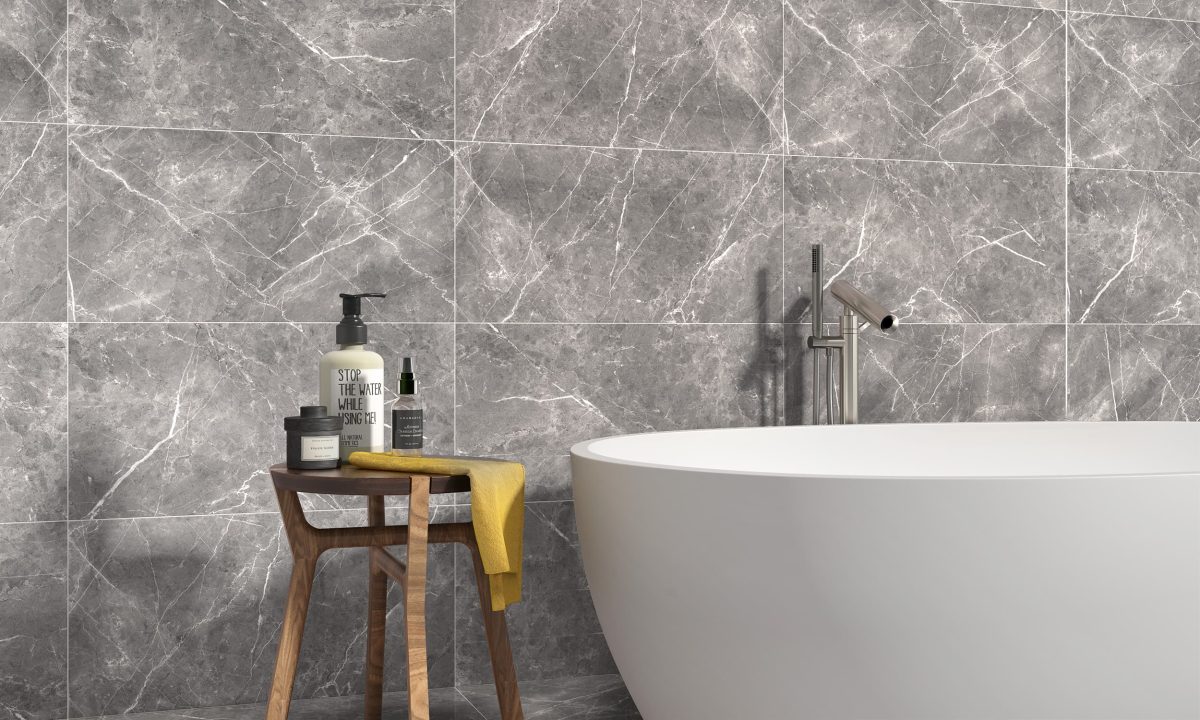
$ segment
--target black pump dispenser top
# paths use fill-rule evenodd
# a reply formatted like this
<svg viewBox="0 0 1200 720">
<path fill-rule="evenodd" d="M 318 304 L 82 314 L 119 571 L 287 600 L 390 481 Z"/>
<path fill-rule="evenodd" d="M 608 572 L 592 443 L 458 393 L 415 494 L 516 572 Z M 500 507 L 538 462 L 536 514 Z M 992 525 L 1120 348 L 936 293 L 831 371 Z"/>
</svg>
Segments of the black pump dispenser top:
<svg viewBox="0 0 1200 720">
<path fill-rule="evenodd" d="M 404 357 L 402 363 L 402 367 L 398 384 L 398 394 L 403 395 L 412 395 L 416 393 L 415 384 L 415 375 L 413 370 L 411 357 Z"/>
<path fill-rule="evenodd" d="M 361 299 L 365 297 L 386 298 L 386 293 L 365 293 L 353 294 L 341 293 L 343 312 L 343 316 L 336 329 L 336 341 L 338 345 L 359 345 L 366 344 L 368 340 L 367 326 L 362 320 Z"/>
</svg>

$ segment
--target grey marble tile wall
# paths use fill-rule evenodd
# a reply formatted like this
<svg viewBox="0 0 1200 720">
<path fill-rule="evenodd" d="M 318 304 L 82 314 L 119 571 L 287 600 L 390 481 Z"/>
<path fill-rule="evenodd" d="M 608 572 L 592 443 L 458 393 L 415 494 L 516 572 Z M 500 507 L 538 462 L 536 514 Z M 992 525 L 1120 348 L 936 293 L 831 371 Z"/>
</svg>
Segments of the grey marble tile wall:
<svg viewBox="0 0 1200 720">
<path fill-rule="evenodd" d="M 304 0 L 267 4 L 230 0 L 6 0 L 0 21 L 0 497 L 0 720 L 32 720 L 263 701 L 290 562 L 263 469 L 283 454 L 279 418 L 315 398 L 315 362 L 331 344 L 339 290 L 387 290 L 388 300 L 370 303 L 374 340 L 385 356 L 416 355 L 428 404 L 431 450 L 518 457 L 528 464 L 528 595 L 509 615 L 520 674 L 530 680 L 615 671 L 589 600 L 575 533 L 567 454 L 571 442 L 609 433 L 807 422 L 808 243 L 824 242 L 832 275 L 849 279 L 892 303 L 904 321 L 896 334 L 864 336 L 862 417 L 873 422 L 1089 419 L 1192 419 L 1200 414 L 1200 132 L 1199 11 L 1187 0 L 732 0 L 727 2 L 480 0 Z M 353 695 L 361 686 L 362 558 L 333 554 L 322 563 L 298 695 Z M 430 610 L 433 683 L 471 685 L 490 676 L 466 559 L 437 550 Z M 305 502 L 321 524 L 360 519 L 362 508 L 339 497 L 312 497 Z M 436 517 L 468 517 L 464 498 L 447 497 Z M 395 684 L 403 663 L 398 627 L 388 655 Z"/>
</svg>

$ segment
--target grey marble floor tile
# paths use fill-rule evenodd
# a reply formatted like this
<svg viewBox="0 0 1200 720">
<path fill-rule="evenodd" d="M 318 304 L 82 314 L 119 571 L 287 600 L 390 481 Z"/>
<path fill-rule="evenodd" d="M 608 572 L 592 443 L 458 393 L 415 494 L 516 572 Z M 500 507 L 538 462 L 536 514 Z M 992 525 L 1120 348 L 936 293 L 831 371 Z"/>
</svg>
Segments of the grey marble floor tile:
<svg viewBox="0 0 1200 720">
<path fill-rule="evenodd" d="M 788 320 L 808 319 L 812 242 L 824 243 L 826 281 L 843 278 L 892 308 L 906 322 L 1061 322 L 1064 318 L 1064 173 L 1062 169 L 788 158 L 785 226 Z M 825 308 L 826 322 L 835 322 L 841 306 L 830 301 Z"/>
<path fill-rule="evenodd" d="M 530 720 L 641 720 L 619 676 L 614 675 L 522 683 L 521 689 L 524 714 Z M 435 688 L 430 691 L 430 712 L 432 720 L 501 720 L 492 685 L 472 685 L 459 688 Z M 262 703 L 221 707 L 213 707 L 97 717 L 90 720 L 120 720 L 126 718 L 138 720 L 261 720 L 265 707 Z M 291 710 L 291 720 L 357 720 L 362 717 L 362 697 L 345 696 L 295 700 Z M 384 694 L 384 718 L 407 718 L 406 693 L 397 692 Z"/>
<path fill-rule="evenodd" d="M 0 215 L 0 321 L 63 321 L 68 320 L 67 263 L 66 129 L 58 126 L 27 124 L 0 124 Z"/>
<path fill-rule="evenodd" d="M 33 121 L 60 121 L 65 118 L 67 109 L 66 42 L 68 0 L 23 0 L 5 4 L 3 20 L 0 24 L 0 120 Z"/>
<path fill-rule="evenodd" d="M 1070 123 L 1071 147 L 1076 166 L 1196 171 L 1200 168 L 1200 87 L 1195 82 L 1195 69 L 1200 63 L 1200 24 L 1097 15 L 1072 17 L 1070 52 Z"/>
<path fill-rule="evenodd" d="M 475 144 L 463 152 L 458 180 L 460 222 L 457 226 L 458 299 L 462 317 L 471 321 L 750 322 L 778 315 L 780 276 L 780 160 L 765 156 L 618 150 L 602 152 L 583 149 Z"/>
<path fill-rule="evenodd" d="M 790 149 L 807 154 L 822 155 L 1062 165 L 1064 149 L 1064 23 L 1061 15 L 1052 11 L 976 4 L 948 4 L 929 0 L 785 0 L 786 110 Z"/>
<path fill-rule="evenodd" d="M 863 333 L 860 349 L 860 414 L 862 422 L 939 422 L 1041 420 L 1063 420 L 1065 409 L 1064 389 L 1065 337 L 1063 325 L 1006 325 L 968 324 L 964 325 L 901 325 L 895 332 L 885 335 L 875 332 Z M 789 335 L 788 422 L 807 422 L 811 412 L 809 382 L 812 354 L 802 344 L 806 332 Z"/>
<path fill-rule="evenodd" d="M 782 420 L 782 356 L 779 325 L 484 325 L 460 324 L 457 329 L 457 450 L 467 454 L 549 455 L 566 453 L 574 442 L 612 434 L 705 427 L 775 424 Z"/>
<path fill-rule="evenodd" d="M 105 716 L 94 720 L 222 720 L 262 720 L 265 714 L 265 704 L 248 704 L 219 707 L 209 707 L 168 711 Z M 293 700 L 288 720 L 360 720 L 363 716 L 363 698 L 359 696 L 342 696 Z M 430 714 L 432 720 L 489 720 L 453 687 L 430 689 Z M 407 717 L 407 694 L 402 692 L 384 693 L 383 715 L 386 719 Z"/>
<path fill-rule="evenodd" d="M 1088 420 L 1200 420 L 1200 326 L 1076 325 L 1070 327 L 1070 389 L 1069 411 L 1071 419 Z"/>
<path fill-rule="evenodd" d="M 0 501 L 0 522 L 63 520 L 67 518 L 67 330 L 65 324 L 23 324 L 0 324 Z"/>
<path fill-rule="evenodd" d="M 276 505 L 266 467 L 286 459 L 282 418 L 318 401 L 318 362 L 321 354 L 334 347 L 334 324 L 235 324 L 114 324 L 76 324 L 71 332 L 71 518 L 78 519 L 275 511 Z M 370 344 L 386 358 L 390 400 L 399 356 L 415 356 L 425 400 L 427 447 L 433 452 L 451 452 L 453 441 L 453 329 L 449 324 L 379 324 L 370 325 Z M 335 498 L 316 498 L 314 507 L 343 507 Z M 362 498 L 348 498 L 351 507 L 363 507 Z"/>
<path fill-rule="evenodd" d="M 573 502 L 537 502 L 526 504 L 522 600 L 508 608 L 506 615 L 519 680 L 543 680 L 615 673 L 616 669 L 595 614 L 580 555 Z M 471 561 L 465 549 L 459 547 L 456 580 L 456 683 L 461 686 L 491 681 L 492 673 Z M 459 521 L 470 520 L 469 508 L 459 507 Z"/>
<path fill-rule="evenodd" d="M 66 557 L 67 523 L 39 523 L 0 524 L 0 718 L 7 720 L 48 720 L 65 716 L 67 676 L 67 604 Z"/>
<path fill-rule="evenodd" d="M 71 715 L 81 716 L 266 701 L 292 561 L 277 515 L 248 515 L 98 521 L 74 524 L 71 531 Z M 367 569 L 364 550 L 327 552 L 320 561 L 296 683 L 297 697 L 362 693 L 365 632 Z M 453 550 L 435 546 L 430 553 L 430 595 L 427 605 L 431 685 L 445 687 L 453 683 Z M 399 592 L 393 586 L 386 660 L 388 690 L 403 688 L 405 663 Z"/>
<path fill-rule="evenodd" d="M 774 0 L 734 0 L 724 3 L 600 3 L 575 0 L 548 3 L 543 0 L 457 0 L 457 52 L 458 137 L 462 139 L 613 146 L 758 151 L 782 145 L 780 37 L 780 4 Z"/>
<path fill-rule="evenodd" d="M 640 716 L 620 677 L 616 675 L 570 678 L 526 682 L 521 684 L 522 703 L 525 717 L 529 720 L 640 720 Z M 459 687 L 459 691 L 489 720 L 501 720 L 492 687 L 487 685 Z"/>
<path fill-rule="evenodd" d="M 1200 175 L 1086 170 L 1071 172 L 1070 199 L 1070 287 L 1071 319 L 1075 322 L 1117 322 L 1182 324 L 1200 322 Z"/>
<path fill-rule="evenodd" d="M 1192 0 L 1071 0 L 1071 9 L 1075 11 L 1158 18 L 1185 20 L 1200 20 L 1200 5 Z"/>
<path fill-rule="evenodd" d="M 324 138 L 216 132 L 113 129 L 74 130 L 71 139 L 71 275 L 78 320 L 133 321 L 335 321 L 341 317 L 337 292 L 375 291 L 392 293 L 387 315 L 374 314 L 376 320 L 438 321 L 452 319 L 453 258 L 452 167 L 449 148 L 435 143 L 353 138 Z"/>
<path fill-rule="evenodd" d="M 189 127 L 401 137 L 448 138 L 452 127 L 453 13 L 449 3 L 432 0 L 338 0 L 277 3 L 207 0 L 142 3 L 73 0 L 71 4 L 71 119 L 92 124 Z"/>
</svg>

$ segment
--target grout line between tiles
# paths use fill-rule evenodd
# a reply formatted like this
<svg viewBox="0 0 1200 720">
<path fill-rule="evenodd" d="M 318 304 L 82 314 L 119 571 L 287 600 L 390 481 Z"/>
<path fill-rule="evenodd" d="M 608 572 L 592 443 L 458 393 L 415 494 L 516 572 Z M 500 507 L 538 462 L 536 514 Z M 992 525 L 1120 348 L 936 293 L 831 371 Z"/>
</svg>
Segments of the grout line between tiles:
<svg viewBox="0 0 1200 720">
<path fill-rule="evenodd" d="M 182 519 L 208 519 L 215 518 L 228 519 L 272 517 L 279 517 L 279 510 L 261 510 L 263 511 L 206 513 L 172 515 L 104 517 L 100 518 L 45 521 L 22 521 L 0 522 L 1 526 L 66 524 L 70 526 L 80 526 L 103 522 L 150 521 L 158 521 Z M 365 512 L 363 507 L 305 509 L 305 516 L 313 516 Z M 573 498 L 542 500 L 526 500 L 525 505 L 550 505 L 573 504 Z M 469 507 L 469 501 L 447 503 L 433 505 L 433 509 L 442 508 Z M 539 458 L 549 457 L 554 458 L 569 457 L 565 454 L 529 456 Z M 389 506 L 390 510 L 401 506 Z"/>
<path fill-rule="evenodd" d="M 1200 18 L 1194 19 L 1188 19 L 1162 16 L 1138 15 L 1103 11 L 1083 10 L 1071 10 L 1069 0 L 1064 0 L 1064 8 L 1055 8 L 1012 4 L 999 2 L 988 2 L 984 0 L 940 0 L 943 4 L 952 5 L 974 5 L 988 7 L 1009 8 L 1007 9 L 1047 12 L 1068 15 L 1109 17 L 1191 24 L 1200 23 Z"/>
<path fill-rule="evenodd" d="M 787 306 L 789 294 L 787 264 L 788 230 L 787 207 L 787 160 L 780 160 L 780 270 L 781 274 L 780 293 L 780 313 L 779 320 L 784 323 L 787 319 Z M 788 0 L 780 0 L 780 49 L 781 71 L 780 77 L 781 135 L 781 147 L 786 154 L 790 149 L 790 128 L 787 118 L 787 95 L 786 80 L 788 71 L 787 30 Z M 783 372 L 779 380 L 779 391 L 776 395 L 782 395 L 783 411 L 782 417 L 776 416 L 775 425 L 787 425 L 787 408 L 791 390 L 787 372 Z M 803 416 L 796 422 L 803 425 Z M 786 347 L 786 331 L 784 343 Z"/>
<path fill-rule="evenodd" d="M 1070 418 L 1070 283 L 1070 177 L 1073 152 L 1071 144 L 1070 125 L 1071 103 L 1071 80 L 1069 59 L 1071 39 L 1070 0 L 1063 0 L 1065 12 L 1063 16 L 1064 36 L 1063 66 L 1064 72 L 1064 118 L 1063 196 L 1064 264 L 1063 273 L 1064 281 L 1063 304 L 1063 355 L 1064 389 L 1063 415 L 1064 419 Z"/>
<path fill-rule="evenodd" d="M 1069 10 L 1067 14 L 1083 17 L 1108 17 L 1139 20 L 1155 21 L 1167 23 L 1182 23 L 1194 25 L 1200 23 L 1200 18 L 1192 19 L 1170 17 L 1139 15 L 1098 11 L 1078 10 Z"/>
<path fill-rule="evenodd" d="M 462 692 L 457 683 L 457 677 L 456 675 L 454 688 L 456 693 L 481 717 L 486 717 L 484 713 Z"/>
<path fill-rule="evenodd" d="M 448 138 L 421 138 L 264 131 L 118 125 L 12 120 L 0 120 L 0 124 L 66 126 L 85 128 L 179 132 L 230 133 L 236 134 L 354 139 L 407 142 L 419 142 L 448 145 L 455 149 L 462 145 L 484 145 L 551 148 L 585 150 L 596 152 L 614 151 L 625 152 L 651 152 L 766 157 L 778 157 L 786 159 L 832 160 L 850 162 L 923 164 L 948 166 L 1012 167 L 1021 168 L 1062 169 L 1065 165 L 1053 164 L 990 162 L 962 160 L 931 159 L 876 156 L 842 156 L 782 151 L 718 150 L 698 148 L 641 147 L 489 140 L 456 141 Z M 1185 170 L 1103 167 L 1080 167 L 1072 169 L 1108 172 L 1161 174 L 1200 175 L 1200 170 Z"/>
<path fill-rule="evenodd" d="M 647 326 L 668 328 L 681 327 L 705 327 L 716 326 L 747 327 L 781 325 L 788 326 L 809 326 L 809 320 L 737 321 L 683 321 L 661 322 L 635 321 L 574 321 L 570 320 L 548 321 L 476 321 L 463 320 L 456 322 L 376 322 L 371 324 L 384 326 L 429 325 L 490 327 L 551 326 L 597 326 L 606 327 L 629 326 Z M 1102 326 L 1177 327 L 1200 327 L 1200 322 L 1169 323 L 1133 320 L 1114 322 L 1089 321 L 1079 322 L 1055 320 L 1035 321 L 1014 321 L 1004 320 L 982 321 L 934 321 L 902 319 L 897 327 L 922 326 L 977 326 L 986 325 L 1029 326 L 1068 325 L 1075 327 Z M 326 325 L 331 323 L 317 322 L 280 323 L 270 322 L 183 321 L 127 321 L 95 322 L 33 321 L 0 321 L 0 327 L 11 325 L 86 325 L 109 326 L 142 325 L 290 325 L 295 326 Z"/>
<path fill-rule="evenodd" d="M 65 642 L 64 684 L 65 718 L 72 718 L 71 698 L 71 592 L 72 588 L 70 523 L 68 521 L 65 536 L 64 590 Z M 64 132 L 64 187 L 66 208 L 64 273 L 67 287 L 67 319 L 75 320 L 75 298 L 70 266 L 71 246 L 71 172 L 70 152 L 72 128 L 68 125 Z M 65 480 L 66 484 L 64 517 L 70 518 L 71 465 L 70 446 L 70 347 L 71 327 L 69 322 L 65 328 L 66 414 L 64 426 L 66 447 Z M 64 91 L 64 104 L 66 108 L 66 119 L 71 119 L 71 4 L 67 5 L 64 23 L 65 42 L 64 57 L 66 76 Z"/>
<path fill-rule="evenodd" d="M 452 108 L 451 176 L 452 182 L 450 190 L 452 197 L 451 237 L 452 249 L 452 306 L 451 381 L 452 406 L 451 411 L 452 431 L 451 444 L 452 452 L 457 455 L 457 371 L 458 339 L 457 324 L 459 315 L 457 287 L 458 207 L 458 175 L 459 169 L 457 111 L 458 107 L 457 84 L 457 32 L 459 3 L 454 0 L 451 11 L 452 35 Z M 451 618 L 452 641 L 451 650 L 451 684 L 457 693 L 462 696 L 458 688 L 458 645 L 457 608 L 458 586 L 458 550 L 451 549 L 453 581 L 451 595 L 453 610 Z"/>
</svg>

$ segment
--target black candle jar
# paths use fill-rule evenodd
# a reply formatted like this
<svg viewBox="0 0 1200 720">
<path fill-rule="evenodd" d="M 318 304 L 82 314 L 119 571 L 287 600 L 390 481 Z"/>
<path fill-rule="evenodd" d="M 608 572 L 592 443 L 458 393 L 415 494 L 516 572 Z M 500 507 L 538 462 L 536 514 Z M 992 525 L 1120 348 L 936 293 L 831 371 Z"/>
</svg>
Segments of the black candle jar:
<svg viewBox="0 0 1200 720">
<path fill-rule="evenodd" d="M 325 406 L 305 406 L 300 409 L 300 416 L 286 417 L 284 423 L 287 436 L 287 466 L 292 469 L 335 469 L 339 467 L 340 434 L 342 427 L 341 417 L 328 415 Z"/>
</svg>

